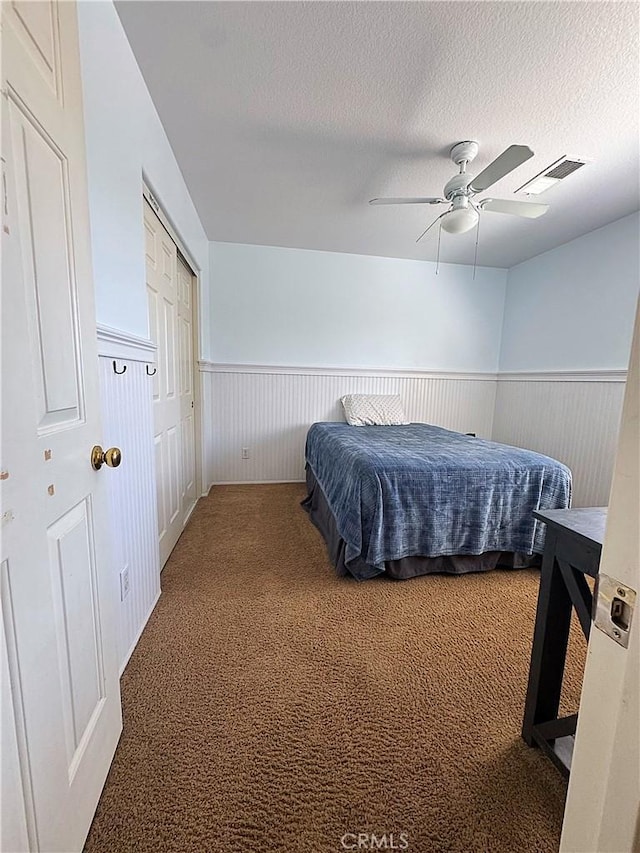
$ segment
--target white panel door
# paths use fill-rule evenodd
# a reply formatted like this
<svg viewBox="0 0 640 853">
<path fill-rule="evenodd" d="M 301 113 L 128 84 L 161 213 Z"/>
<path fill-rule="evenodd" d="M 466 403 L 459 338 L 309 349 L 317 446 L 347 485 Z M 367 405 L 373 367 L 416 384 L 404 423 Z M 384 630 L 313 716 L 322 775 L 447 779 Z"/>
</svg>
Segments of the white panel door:
<svg viewBox="0 0 640 853">
<path fill-rule="evenodd" d="M 195 501 L 194 416 L 193 401 L 193 353 L 192 332 L 193 324 L 192 287 L 174 241 L 145 199 L 144 213 L 146 277 L 149 311 L 150 336 L 157 347 L 157 371 L 154 378 L 154 420 L 160 561 L 163 567 L 180 536 Z"/>
<path fill-rule="evenodd" d="M 82 848 L 119 737 L 121 720 L 115 637 L 115 589 L 109 574 L 106 478 L 117 471 L 93 471 L 90 462 L 92 445 L 100 443 L 97 354 L 89 238 L 81 88 L 75 3 L 35 2 L 2 3 L 2 137 L 3 149 L 2 314 L 2 392 L 0 608 L 2 651 L 2 840 L 3 850 L 75 851 Z"/>
</svg>

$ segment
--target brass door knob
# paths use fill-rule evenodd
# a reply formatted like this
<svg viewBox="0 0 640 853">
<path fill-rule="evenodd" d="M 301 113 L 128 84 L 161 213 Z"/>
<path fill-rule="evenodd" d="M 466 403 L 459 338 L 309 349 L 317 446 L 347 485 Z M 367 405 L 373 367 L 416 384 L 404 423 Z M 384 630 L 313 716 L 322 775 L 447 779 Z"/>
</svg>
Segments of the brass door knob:
<svg viewBox="0 0 640 853">
<path fill-rule="evenodd" d="M 117 467 L 121 464 L 122 455 L 120 449 L 116 447 L 109 448 L 105 452 L 99 444 L 93 447 L 91 455 L 91 464 L 94 470 L 100 470 L 103 464 L 113 468 Z"/>
</svg>

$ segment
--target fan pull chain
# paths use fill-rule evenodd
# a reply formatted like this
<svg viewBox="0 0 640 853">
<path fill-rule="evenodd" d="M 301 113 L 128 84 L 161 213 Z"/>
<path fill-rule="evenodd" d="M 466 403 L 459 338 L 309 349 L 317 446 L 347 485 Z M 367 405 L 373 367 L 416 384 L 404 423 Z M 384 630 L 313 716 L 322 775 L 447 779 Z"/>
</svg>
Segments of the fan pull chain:
<svg viewBox="0 0 640 853">
<path fill-rule="evenodd" d="M 438 241 L 437 252 L 436 271 L 436 275 L 439 275 L 440 248 L 441 236 L 441 232 L 442 228 L 440 223 L 438 230 Z"/>
<path fill-rule="evenodd" d="M 478 248 L 479 238 L 480 216 L 479 215 L 477 224 L 476 237 L 474 257 L 473 276 L 471 277 L 475 280 L 476 273 L 477 259 Z"/>
</svg>

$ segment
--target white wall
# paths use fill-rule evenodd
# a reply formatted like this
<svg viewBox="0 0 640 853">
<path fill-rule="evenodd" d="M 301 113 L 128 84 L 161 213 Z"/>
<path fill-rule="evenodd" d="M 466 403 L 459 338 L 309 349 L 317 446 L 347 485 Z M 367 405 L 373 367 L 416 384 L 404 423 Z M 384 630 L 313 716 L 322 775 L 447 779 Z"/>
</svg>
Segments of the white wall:
<svg viewBox="0 0 640 853">
<path fill-rule="evenodd" d="M 469 266 L 442 264 L 436 277 L 434 263 L 348 254 L 225 243 L 212 243 L 210 260 L 212 304 L 212 361 L 220 363 L 330 367 L 369 367 L 484 372 L 497 370 L 507 270 L 479 267 L 474 280 Z"/>
<path fill-rule="evenodd" d="M 110 0 L 80 0 L 78 7 L 79 30 L 84 96 L 88 178 L 97 319 L 98 323 L 143 337 L 148 337 L 147 305 L 144 258 L 142 190 L 143 174 L 195 262 L 202 270 L 202 317 L 210 314 L 208 291 L 208 241 L 192 202 L 178 166 L 114 7 Z M 201 351 L 206 356 L 208 352 L 208 326 L 205 322 Z"/>
<path fill-rule="evenodd" d="M 640 284 L 640 214 L 635 213 L 529 260 L 509 270 L 500 359 L 500 371 L 510 371 L 626 369 L 629 358 L 633 323 Z"/>
<path fill-rule="evenodd" d="M 130 594 L 120 603 L 118 635 L 120 662 L 123 667 L 160 593 L 156 505 L 151 382 L 140 359 L 152 361 L 155 353 L 144 343 L 149 334 L 145 269 L 142 189 L 143 175 L 200 271 L 200 309 L 204 318 L 210 316 L 208 259 L 210 246 L 112 2 L 78 2 L 79 37 L 83 83 L 89 200 L 97 321 L 100 326 L 117 330 L 122 336 L 101 333 L 100 377 L 103 413 L 103 444 L 113 443 L 123 448 L 123 465 L 109 481 L 112 528 L 119 532 L 113 563 L 116 589 L 121 569 L 129 568 Z M 209 324 L 205 321 L 201 335 L 201 352 L 207 355 Z M 116 376 L 110 364 L 115 357 L 126 372 Z"/>
</svg>

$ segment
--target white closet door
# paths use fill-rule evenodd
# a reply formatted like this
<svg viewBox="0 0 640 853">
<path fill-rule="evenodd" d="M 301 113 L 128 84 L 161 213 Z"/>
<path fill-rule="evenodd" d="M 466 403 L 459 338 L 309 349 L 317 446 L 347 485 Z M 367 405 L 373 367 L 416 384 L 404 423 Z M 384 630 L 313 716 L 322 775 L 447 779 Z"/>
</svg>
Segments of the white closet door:
<svg viewBox="0 0 640 853">
<path fill-rule="evenodd" d="M 178 296 L 179 380 L 182 463 L 182 479 L 181 508 L 183 525 L 186 523 L 196 503 L 195 449 L 194 388 L 194 312 L 193 307 L 194 289 L 192 272 L 179 254 L 177 267 L 178 275 Z"/>
<path fill-rule="evenodd" d="M 95 314 L 90 253 L 82 101 L 75 3 L 40 2 L 1 3 L 3 188 L 2 271 L 2 453 L 0 484 L 2 523 L 0 570 L 2 689 L 2 850 L 81 851 L 122 728 L 115 637 L 115 584 L 110 572 L 106 478 L 119 475 L 117 470 L 92 470 L 91 448 L 101 442 Z"/>
<path fill-rule="evenodd" d="M 160 561 L 164 565 L 183 530 L 186 519 L 185 506 L 192 491 L 195 501 L 195 475 L 193 429 L 193 347 L 187 347 L 184 337 L 193 327 L 191 287 L 187 287 L 176 245 L 149 204 L 144 200 L 144 214 L 147 288 L 149 307 L 150 334 L 157 347 L 157 371 L 154 378 L 154 420 Z"/>
</svg>

